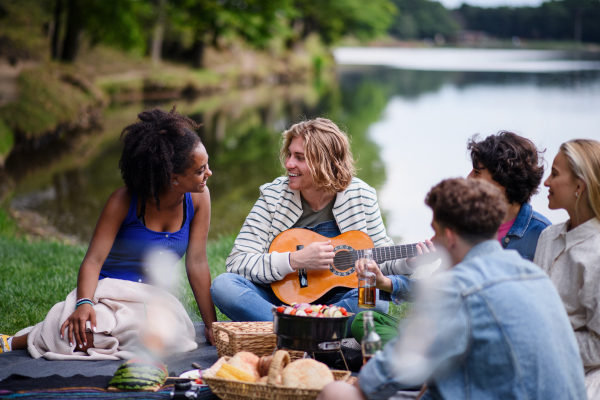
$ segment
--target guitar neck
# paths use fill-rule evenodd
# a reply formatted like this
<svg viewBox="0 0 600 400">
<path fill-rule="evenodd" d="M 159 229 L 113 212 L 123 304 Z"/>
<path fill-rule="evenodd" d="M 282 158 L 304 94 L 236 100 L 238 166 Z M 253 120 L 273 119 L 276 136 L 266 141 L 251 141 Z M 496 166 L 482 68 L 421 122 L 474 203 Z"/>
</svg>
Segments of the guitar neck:
<svg viewBox="0 0 600 400">
<path fill-rule="evenodd" d="M 372 252 L 373 258 L 378 264 L 388 261 L 397 259 L 408 258 L 413 257 L 418 255 L 417 249 L 417 245 L 415 242 L 414 244 L 400 245 L 393 246 L 372 248 Z M 359 259 L 364 257 L 364 250 L 357 250 L 357 255 Z"/>
</svg>

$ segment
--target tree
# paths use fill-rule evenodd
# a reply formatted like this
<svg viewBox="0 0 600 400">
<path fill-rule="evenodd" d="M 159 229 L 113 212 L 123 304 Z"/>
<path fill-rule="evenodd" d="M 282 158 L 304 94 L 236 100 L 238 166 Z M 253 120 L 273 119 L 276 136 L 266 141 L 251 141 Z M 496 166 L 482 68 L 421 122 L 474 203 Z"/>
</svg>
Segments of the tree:
<svg viewBox="0 0 600 400">
<path fill-rule="evenodd" d="M 371 39 L 385 33 L 397 11 L 392 2 L 385 0 L 371 0 L 367 2 L 360 0 L 323 0 L 319 1 L 309 0 L 295 0 L 294 5 L 295 11 L 292 26 L 300 21 L 302 38 L 311 33 L 317 33 L 325 43 L 330 44 L 335 42 L 345 35 L 351 34 L 363 40 Z"/>
<path fill-rule="evenodd" d="M 225 33 L 232 32 L 244 38 L 249 44 L 259 48 L 264 47 L 271 38 L 283 34 L 285 29 L 284 19 L 291 10 L 291 0 L 281 0 L 277 1 L 265 0 L 171 0 L 169 10 L 171 21 L 171 29 L 183 37 L 187 33 L 193 37 L 192 52 L 192 62 L 194 66 L 201 67 L 205 47 L 208 41 L 210 45 L 217 46 L 219 37 Z"/>
<path fill-rule="evenodd" d="M 84 0 L 66 0 L 65 10 L 67 14 L 66 27 L 60 59 L 67 62 L 73 62 L 77 58 L 83 33 L 87 34 L 92 44 L 104 43 L 117 46 L 126 49 L 139 48 L 143 49 L 146 45 L 143 20 L 151 13 L 152 4 L 146 1 L 122 1 Z M 60 12 L 56 11 L 55 29 L 60 29 Z M 57 9 L 63 5 L 60 0 L 56 0 Z"/>
<path fill-rule="evenodd" d="M 459 27 L 452 17 L 450 12 L 440 3 L 436 1 L 422 0 L 391 0 L 399 11 L 389 29 L 390 34 L 401 39 L 432 38 L 437 34 L 441 34 L 447 37 L 455 34 Z"/>
<path fill-rule="evenodd" d="M 571 40 L 589 42 L 600 42 L 600 0 L 553 0 L 543 3 L 538 7 L 523 7 L 511 8 L 507 7 L 489 8 L 475 7 L 463 4 L 456 12 L 464 22 L 464 28 L 471 30 L 480 30 L 501 38 L 509 38 L 513 36 L 518 36 L 524 38 L 554 40 Z"/>
</svg>

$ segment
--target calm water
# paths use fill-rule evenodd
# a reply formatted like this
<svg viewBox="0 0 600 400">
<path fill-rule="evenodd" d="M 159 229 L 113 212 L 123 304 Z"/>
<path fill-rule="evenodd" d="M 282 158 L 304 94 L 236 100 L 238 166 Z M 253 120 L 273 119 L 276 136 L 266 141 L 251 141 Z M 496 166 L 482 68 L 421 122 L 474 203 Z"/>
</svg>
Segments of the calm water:
<svg viewBox="0 0 600 400">
<path fill-rule="evenodd" d="M 511 130 L 527 137 L 546 150 L 546 158 L 550 165 L 561 142 L 575 137 L 600 138 L 600 67 L 596 56 L 551 52 L 503 52 L 448 50 L 404 50 L 397 52 L 374 49 L 346 49 L 335 53 L 340 64 L 334 81 L 287 87 L 265 87 L 190 101 L 180 100 L 178 109 L 204 124 L 201 135 L 210 155 L 211 168 L 214 172 L 208 183 L 212 199 L 211 237 L 237 232 L 258 195 L 258 186 L 279 176 L 283 172 L 276 159 L 281 131 L 301 119 L 323 116 L 333 119 L 349 132 L 360 170 L 358 176 L 377 188 L 389 235 L 402 243 L 428 238 L 434 233 L 430 227 L 431 213 L 422 201 L 428 190 L 441 179 L 467 175 L 471 168 L 466 152 L 466 140 L 476 133 L 486 136 L 501 130 Z M 104 203 L 112 191 L 122 183 L 117 166 L 121 148 L 118 138 L 122 127 L 134 121 L 138 112 L 151 106 L 170 107 L 173 102 L 161 104 L 135 104 L 107 109 L 103 126 L 99 132 L 72 139 L 60 139 L 48 150 L 13 155 L 7 161 L 7 170 L 16 183 L 12 195 L 12 206 L 37 211 L 63 231 L 88 241 Z M 555 222 L 565 221 L 565 212 L 547 210 L 547 189 L 542 188 L 532 201 L 535 208 Z"/>
</svg>

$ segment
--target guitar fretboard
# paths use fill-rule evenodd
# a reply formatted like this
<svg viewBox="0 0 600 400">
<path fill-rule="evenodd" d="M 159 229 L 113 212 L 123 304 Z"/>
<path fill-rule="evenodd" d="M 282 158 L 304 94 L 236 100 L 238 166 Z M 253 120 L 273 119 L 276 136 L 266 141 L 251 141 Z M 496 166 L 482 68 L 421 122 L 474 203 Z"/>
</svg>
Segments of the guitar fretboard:
<svg viewBox="0 0 600 400">
<path fill-rule="evenodd" d="M 391 260 L 414 257 L 418 255 L 417 249 L 417 245 L 415 242 L 414 244 L 400 245 L 384 247 L 372 248 L 373 259 L 379 264 Z M 357 259 L 364 258 L 364 250 L 356 250 Z"/>
</svg>

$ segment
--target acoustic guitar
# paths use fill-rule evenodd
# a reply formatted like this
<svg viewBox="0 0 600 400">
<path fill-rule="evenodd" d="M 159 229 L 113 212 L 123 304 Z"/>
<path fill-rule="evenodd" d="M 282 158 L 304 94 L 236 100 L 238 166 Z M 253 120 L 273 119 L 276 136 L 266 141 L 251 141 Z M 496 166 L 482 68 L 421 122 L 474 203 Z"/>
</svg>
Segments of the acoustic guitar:
<svg viewBox="0 0 600 400">
<path fill-rule="evenodd" d="M 302 269 L 287 275 L 282 280 L 271 283 L 271 287 L 278 298 L 286 304 L 297 303 L 312 303 L 336 287 L 357 288 L 358 280 L 355 269 L 356 260 L 363 257 L 364 249 L 372 249 L 373 258 L 378 264 L 386 261 L 417 256 L 417 244 L 412 244 L 383 247 L 375 247 L 369 235 L 361 231 L 349 231 L 333 238 L 328 238 L 306 229 L 294 228 L 283 232 L 274 239 L 269 249 L 269 253 L 276 251 L 279 252 L 296 251 L 298 245 L 304 246 L 314 242 L 331 241 L 335 254 L 333 263 L 328 270 L 308 270 Z"/>
</svg>

